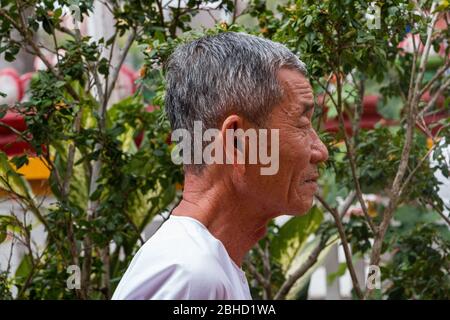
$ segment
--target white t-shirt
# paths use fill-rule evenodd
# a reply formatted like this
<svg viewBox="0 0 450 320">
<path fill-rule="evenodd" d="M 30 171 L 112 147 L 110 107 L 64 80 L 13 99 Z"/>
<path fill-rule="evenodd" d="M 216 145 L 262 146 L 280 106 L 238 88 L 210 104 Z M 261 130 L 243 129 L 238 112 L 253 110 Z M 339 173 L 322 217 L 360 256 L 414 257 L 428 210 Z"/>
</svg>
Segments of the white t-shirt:
<svg viewBox="0 0 450 320">
<path fill-rule="evenodd" d="M 112 299 L 216 299 L 247 300 L 251 299 L 248 283 L 244 271 L 235 264 L 228 254 L 223 244 L 210 233 L 206 227 L 197 220 L 190 217 L 180 216 L 171 216 L 161 227 L 137 252 L 113 295 Z"/>
</svg>

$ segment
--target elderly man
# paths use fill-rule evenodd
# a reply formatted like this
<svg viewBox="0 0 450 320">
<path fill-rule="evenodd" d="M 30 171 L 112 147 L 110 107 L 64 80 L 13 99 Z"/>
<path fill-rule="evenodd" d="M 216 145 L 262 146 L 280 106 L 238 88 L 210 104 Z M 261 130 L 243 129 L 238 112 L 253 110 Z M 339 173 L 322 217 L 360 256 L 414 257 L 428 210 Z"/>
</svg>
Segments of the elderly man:
<svg viewBox="0 0 450 320">
<path fill-rule="evenodd" d="M 178 47 L 172 55 L 167 65 L 167 88 L 165 108 L 173 130 L 182 129 L 193 134 L 195 121 L 199 121 L 205 129 L 215 128 L 216 157 L 222 147 L 227 161 L 184 163 L 185 177 L 183 198 L 168 220 L 139 250 L 117 288 L 112 299 L 251 299 L 248 283 L 241 267 L 245 254 L 266 234 L 266 227 L 270 220 L 283 214 L 302 215 L 310 209 L 317 188 L 318 164 L 326 160 L 329 154 L 311 124 L 314 106 L 312 89 L 307 79 L 304 64 L 283 45 L 247 34 L 230 32 L 201 38 Z M 276 173 L 262 174 L 263 162 L 249 163 L 252 149 L 247 141 L 250 135 L 233 135 L 233 139 L 227 139 L 227 132 L 240 130 L 244 132 L 251 130 L 277 131 L 277 141 L 258 145 L 278 154 Z M 245 161 L 235 161 L 243 153 Z M 204 146 L 204 141 L 194 141 L 197 145 Z"/>
</svg>

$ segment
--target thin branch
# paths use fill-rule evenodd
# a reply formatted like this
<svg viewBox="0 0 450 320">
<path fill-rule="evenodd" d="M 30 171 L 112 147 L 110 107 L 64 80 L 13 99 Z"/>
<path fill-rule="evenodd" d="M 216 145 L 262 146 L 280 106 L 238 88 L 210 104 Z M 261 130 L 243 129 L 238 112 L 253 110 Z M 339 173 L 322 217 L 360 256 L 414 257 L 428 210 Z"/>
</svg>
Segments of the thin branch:
<svg viewBox="0 0 450 320">
<path fill-rule="evenodd" d="M 8 258 L 6 272 L 7 276 L 8 275 L 11 269 L 11 264 L 14 248 L 14 243 L 15 245 L 14 238 L 13 236 L 11 240 L 10 252 Z"/>
<path fill-rule="evenodd" d="M 106 299 L 109 300 L 111 297 L 111 291 L 110 284 L 111 274 L 110 270 L 111 266 L 110 257 L 110 251 L 109 244 L 107 244 L 104 248 L 100 249 L 100 255 L 102 262 L 102 280 L 101 278 L 102 286 L 102 290 L 104 294 Z"/>
<path fill-rule="evenodd" d="M 108 64 L 108 70 L 111 70 L 111 65 L 113 58 L 114 54 L 114 50 L 116 46 L 116 43 L 118 32 L 116 31 L 113 36 L 112 38 L 112 42 L 110 46 Z M 109 90 L 109 71 L 105 76 L 105 87 L 104 91 L 106 94 Z"/>
<path fill-rule="evenodd" d="M 357 138 L 359 133 L 360 128 L 360 124 L 363 112 L 364 112 L 364 106 L 365 86 L 365 82 L 363 77 L 360 78 L 359 85 L 358 85 L 355 77 L 353 73 L 351 73 L 352 78 L 354 83 L 357 88 L 358 92 L 358 96 L 357 103 L 355 103 L 355 105 L 354 118 L 352 122 L 353 140 L 353 145 L 355 146 L 357 142 Z"/>
<path fill-rule="evenodd" d="M 341 207 L 340 209 L 339 207 L 340 215 L 340 219 L 342 219 L 345 215 L 352 204 L 356 196 L 356 193 L 353 189 L 348 195 Z"/>
<path fill-rule="evenodd" d="M 437 100 L 450 85 L 450 76 L 439 88 L 433 95 L 425 108 L 421 111 L 420 116 L 421 116 L 435 104 Z"/>
<path fill-rule="evenodd" d="M 334 219 L 341 239 L 344 251 L 347 264 L 349 270 L 353 285 L 353 287 L 359 299 L 363 299 L 364 297 L 359 284 L 353 264 L 351 255 L 347 239 L 345 233 L 344 228 L 340 219 L 339 214 L 336 210 L 330 207 L 322 197 L 316 194 L 315 196 L 324 207 L 330 212 Z"/>
<path fill-rule="evenodd" d="M 266 246 L 264 250 L 261 247 L 259 243 L 256 245 L 256 249 L 261 257 L 263 263 L 263 267 L 264 277 L 266 280 L 266 282 L 270 283 L 271 275 L 270 258 L 268 248 L 268 242 L 266 242 Z M 271 299 L 271 289 L 270 285 L 265 287 L 265 299 Z"/>
<path fill-rule="evenodd" d="M 434 12 L 436 6 L 436 2 L 433 2 L 430 11 L 433 15 L 432 14 L 431 22 L 427 28 L 427 37 L 423 53 L 422 54 L 420 63 L 418 76 L 415 82 L 414 92 L 416 99 L 420 98 L 420 92 L 419 88 L 425 73 L 426 64 L 428 60 L 429 53 L 431 48 L 432 36 L 434 29 L 435 24 L 438 16 L 438 12 Z"/>
<path fill-rule="evenodd" d="M 62 190 L 63 184 L 61 177 L 58 170 L 57 171 L 56 167 L 51 159 L 50 154 L 50 148 L 47 144 L 47 149 L 40 158 L 42 162 L 46 167 L 49 171 L 53 173 L 56 180 L 59 190 Z"/>
<path fill-rule="evenodd" d="M 160 0 L 156 0 L 156 2 L 158 9 L 159 14 L 160 24 L 162 28 L 165 28 L 164 13 L 162 5 L 162 1 Z M 164 31 L 164 33 L 164 38 L 166 35 Z"/>
<path fill-rule="evenodd" d="M 231 21 L 233 25 L 235 23 L 238 16 L 237 15 L 237 10 L 238 0 L 234 0 L 234 8 L 232 17 L 232 21 Z"/>
<path fill-rule="evenodd" d="M 338 104 L 337 103 L 333 97 L 333 95 L 331 91 L 329 91 L 328 87 L 330 80 L 332 76 L 332 74 L 331 74 L 328 79 L 326 85 L 324 86 L 318 78 L 311 76 L 314 81 L 322 88 L 328 97 L 329 97 L 336 109 L 338 108 Z"/>
<path fill-rule="evenodd" d="M 292 287 L 300 277 L 302 277 L 317 261 L 319 256 L 322 251 L 326 246 L 326 242 L 322 238 L 320 242 L 312 252 L 306 261 L 301 265 L 299 269 L 288 275 L 285 281 L 280 288 L 278 292 L 274 295 L 274 300 L 279 300 L 284 299 L 289 292 Z"/>
<path fill-rule="evenodd" d="M 44 226 L 47 232 L 50 237 L 54 242 L 60 253 L 62 258 L 65 265 L 67 265 L 67 261 L 65 259 L 64 252 L 58 239 L 52 231 L 49 226 L 47 221 L 36 206 L 31 198 L 29 198 L 17 193 L 14 189 L 10 184 L 8 180 L 1 176 L 0 175 L 0 180 L 4 183 L 7 188 L 6 192 L 7 191 L 14 195 L 24 203 L 27 207 Z"/>
<path fill-rule="evenodd" d="M 441 216 L 446 223 L 450 226 L 450 219 L 448 217 L 447 218 L 443 212 L 434 206 L 433 207 L 437 213 Z"/>
<path fill-rule="evenodd" d="M 65 200 L 69 193 L 70 182 L 72 175 L 74 164 L 75 151 L 76 151 L 75 143 L 71 143 L 68 153 L 67 160 L 66 174 L 64 178 L 63 186 L 62 191 L 62 195 L 63 201 Z M 81 123 L 82 115 L 83 114 L 82 110 L 79 110 L 75 118 L 74 125 L 73 124 L 74 129 L 74 133 L 77 134 L 80 132 Z"/>
<path fill-rule="evenodd" d="M 414 81 L 416 77 L 416 69 L 418 54 L 418 49 L 416 43 L 414 34 L 412 34 L 413 52 L 412 70 L 411 71 L 409 84 L 408 89 L 407 105 L 410 105 L 412 100 L 413 94 Z"/>
<path fill-rule="evenodd" d="M 70 190 L 70 183 L 72 176 L 74 165 L 76 147 L 74 142 L 72 142 L 69 147 L 67 159 L 66 174 L 63 183 L 61 192 L 61 196 L 63 203 L 67 200 Z M 69 240 L 70 244 L 71 256 L 73 264 L 79 266 L 79 255 L 76 241 L 73 228 L 72 214 L 69 210 L 69 215 L 67 225 L 67 236 Z M 79 133 L 81 125 L 82 114 L 83 114 L 82 110 L 80 109 L 77 114 L 73 125 L 75 134 Z M 79 290 L 77 290 L 77 295 L 79 294 Z M 56 167 L 54 171 L 57 171 Z"/>
<path fill-rule="evenodd" d="M 180 14 L 181 16 L 180 8 L 181 4 L 181 0 L 177 0 L 177 6 L 173 8 L 171 8 L 173 13 L 174 12 L 175 12 L 174 16 L 172 18 L 171 25 L 170 23 L 169 30 L 170 36 L 174 38 L 176 37 L 176 30 L 178 25 Z M 186 10 L 189 10 L 189 8 L 186 8 Z"/>
<path fill-rule="evenodd" d="M 33 49 L 33 53 L 39 57 L 43 62 L 51 73 L 59 80 L 64 81 L 64 77 L 55 70 L 52 65 L 46 58 L 38 46 L 29 35 L 27 27 L 23 27 L 19 24 L 10 16 L 8 14 L 4 9 L 0 9 L 0 16 L 2 16 L 12 24 L 17 30 L 21 35 L 24 41 Z M 71 85 L 65 82 L 65 87 L 68 93 L 72 96 L 74 100 L 79 101 L 80 99 L 78 95 Z"/>
<path fill-rule="evenodd" d="M 118 62 L 112 71 L 111 84 L 107 86 L 110 88 L 106 91 L 105 90 L 105 95 L 104 104 L 107 104 L 109 100 L 116 83 L 119 75 L 120 69 L 124 62 L 130 48 L 136 37 L 137 31 L 136 29 L 133 29 L 127 40 L 123 49 L 122 50 L 118 59 Z"/>
<path fill-rule="evenodd" d="M 343 115 L 341 94 L 342 92 L 342 84 L 340 75 L 336 74 L 337 82 L 337 109 L 340 128 L 342 130 L 346 147 L 347 154 L 350 165 L 352 177 L 354 181 L 357 196 L 361 206 L 364 215 L 370 229 L 375 234 L 377 229 L 368 213 L 368 210 L 362 195 L 362 191 L 360 186 L 359 179 L 357 176 L 356 169 L 355 156 L 352 144 L 350 142 L 346 132 L 344 119 Z"/>
<path fill-rule="evenodd" d="M 0 121 L 0 127 L 2 127 L 6 128 L 10 130 L 15 134 L 17 135 L 26 142 L 29 143 L 30 143 L 33 141 L 24 135 L 24 134 L 13 127 L 5 123 Z"/>
<path fill-rule="evenodd" d="M 141 244 L 144 244 L 145 242 L 145 241 L 142 236 L 140 231 L 139 230 L 137 226 L 131 218 L 127 213 L 128 212 L 124 211 L 123 214 L 127 220 L 130 224 L 132 228 L 133 228 L 137 235 L 139 240 L 140 240 Z"/>
<path fill-rule="evenodd" d="M 399 196 L 401 196 L 404 190 L 407 186 L 414 175 L 419 168 L 423 165 L 426 160 L 434 150 L 436 146 L 436 144 L 434 144 L 433 147 L 428 150 L 428 151 L 421 159 L 414 169 L 410 171 L 409 175 L 407 177 L 404 181 L 399 191 Z"/>
<path fill-rule="evenodd" d="M 409 158 L 412 146 L 413 139 L 416 120 L 415 117 L 415 111 L 420 98 L 419 93 L 420 87 L 425 71 L 426 62 L 427 62 L 431 44 L 431 40 L 438 13 L 434 13 L 430 23 L 427 28 L 427 38 L 421 60 L 413 91 L 408 92 L 408 103 L 406 106 L 407 121 L 405 142 L 401 154 L 400 163 L 391 188 L 388 205 L 384 212 L 382 221 L 374 240 L 370 260 L 370 265 L 379 265 L 382 247 L 385 235 L 400 197 L 400 192 L 402 188 L 402 181 L 408 167 Z M 369 298 L 373 290 L 368 288 L 365 294 L 365 298 Z M 435 12 L 436 2 L 433 1 L 430 12 Z M 415 63 L 413 63 L 412 69 L 415 70 Z M 410 91 L 412 88 L 412 83 L 410 83 Z"/>
<path fill-rule="evenodd" d="M 267 281 L 264 277 L 256 268 L 251 262 L 248 258 L 244 260 L 244 262 L 249 271 L 253 276 L 259 283 L 263 288 L 264 290 L 264 298 L 267 299 L 266 294 L 267 296 L 267 290 L 265 289 L 271 285 L 269 281 Z"/>
<path fill-rule="evenodd" d="M 438 69 L 432 78 L 428 82 L 421 90 L 419 94 L 420 97 L 422 97 L 425 92 L 429 90 L 436 80 L 449 69 L 450 65 L 450 59 L 447 59 L 446 63 Z"/>
<path fill-rule="evenodd" d="M 101 2 L 99 3 L 101 3 L 105 6 L 112 15 L 114 15 L 114 11 L 109 5 L 107 1 L 98 0 Z"/>
</svg>

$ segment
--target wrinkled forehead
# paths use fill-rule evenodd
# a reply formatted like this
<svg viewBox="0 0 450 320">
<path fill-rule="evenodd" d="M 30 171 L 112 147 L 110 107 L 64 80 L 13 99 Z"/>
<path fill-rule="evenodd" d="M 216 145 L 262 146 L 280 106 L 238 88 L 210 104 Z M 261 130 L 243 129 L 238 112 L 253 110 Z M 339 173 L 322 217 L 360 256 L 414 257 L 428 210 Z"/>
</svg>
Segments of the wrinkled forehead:
<svg viewBox="0 0 450 320">
<path fill-rule="evenodd" d="M 283 101 L 294 103 L 302 106 L 305 108 L 311 108 L 314 104 L 314 96 L 312 88 L 310 83 L 307 78 L 298 71 L 284 68 L 279 71 L 277 76 L 280 83 L 283 89 Z"/>
</svg>

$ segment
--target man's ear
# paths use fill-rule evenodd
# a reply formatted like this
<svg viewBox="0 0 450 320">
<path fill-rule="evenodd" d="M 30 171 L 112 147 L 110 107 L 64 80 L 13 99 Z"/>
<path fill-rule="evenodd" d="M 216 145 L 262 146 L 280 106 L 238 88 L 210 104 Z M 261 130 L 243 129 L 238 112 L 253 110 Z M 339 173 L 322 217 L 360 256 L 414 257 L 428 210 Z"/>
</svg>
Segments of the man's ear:
<svg viewBox="0 0 450 320">
<path fill-rule="evenodd" d="M 239 133 L 245 132 L 244 122 L 243 118 L 237 115 L 230 115 L 222 122 L 221 132 L 225 157 L 225 164 L 232 164 L 234 168 L 239 170 L 241 172 L 245 172 L 245 163 L 246 159 L 245 148 L 245 139 L 244 135 Z"/>
</svg>

